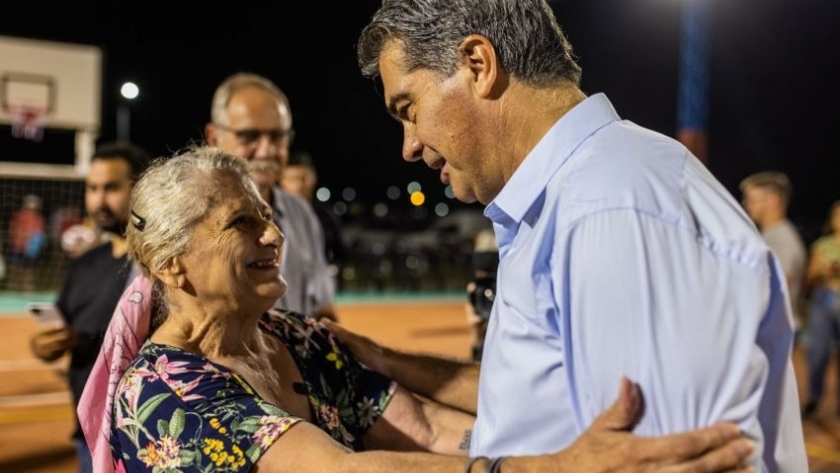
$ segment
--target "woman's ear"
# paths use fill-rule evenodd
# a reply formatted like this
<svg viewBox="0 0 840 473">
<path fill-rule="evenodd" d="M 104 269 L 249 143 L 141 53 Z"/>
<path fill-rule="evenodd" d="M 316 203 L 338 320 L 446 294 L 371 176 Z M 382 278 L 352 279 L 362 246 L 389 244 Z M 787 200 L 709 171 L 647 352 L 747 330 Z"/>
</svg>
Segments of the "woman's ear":
<svg viewBox="0 0 840 473">
<path fill-rule="evenodd" d="M 186 282 L 186 274 L 178 256 L 175 256 L 166 263 L 162 269 L 155 271 L 156 275 L 165 286 L 172 288 L 183 288 Z"/>
</svg>

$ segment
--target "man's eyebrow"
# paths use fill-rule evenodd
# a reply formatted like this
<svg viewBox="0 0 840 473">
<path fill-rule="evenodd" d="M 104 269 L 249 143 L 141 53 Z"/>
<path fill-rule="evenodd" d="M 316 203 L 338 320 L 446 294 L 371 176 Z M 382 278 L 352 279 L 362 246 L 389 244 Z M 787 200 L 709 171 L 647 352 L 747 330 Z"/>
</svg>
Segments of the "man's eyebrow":
<svg viewBox="0 0 840 473">
<path fill-rule="evenodd" d="M 401 101 L 409 99 L 409 95 L 407 92 L 403 92 L 394 95 L 390 97 L 388 105 L 388 111 L 394 118 L 399 119 L 399 113 L 397 109 L 397 103 Z"/>
</svg>

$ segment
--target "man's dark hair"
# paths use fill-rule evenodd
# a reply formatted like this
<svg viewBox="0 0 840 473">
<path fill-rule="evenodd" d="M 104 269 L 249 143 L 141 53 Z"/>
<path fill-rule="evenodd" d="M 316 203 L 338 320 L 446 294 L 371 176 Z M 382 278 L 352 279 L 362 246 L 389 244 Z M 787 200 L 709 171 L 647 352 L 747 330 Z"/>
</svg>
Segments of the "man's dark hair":
<svg viewBox="0 0 840 473">
<path fill-rule="evenodd" d="M 94 152 L 91 161 L 96 160 L 124 159 L 130 165 L 132 181 L 137 181 L 145 170 L 151 161 L 150 156 L 144 149 L 133 143 L 125 141 L 116 141 L 99 144 Z"/>
<path fill-rule="evenodd" d="M 311 155 L 307 151 L 301 150 L 293 150 L 290 154 L 288 159 L 287 166 L 302 166 L 310 168 L 315 169 L 314 162 Z"/>
</svg>

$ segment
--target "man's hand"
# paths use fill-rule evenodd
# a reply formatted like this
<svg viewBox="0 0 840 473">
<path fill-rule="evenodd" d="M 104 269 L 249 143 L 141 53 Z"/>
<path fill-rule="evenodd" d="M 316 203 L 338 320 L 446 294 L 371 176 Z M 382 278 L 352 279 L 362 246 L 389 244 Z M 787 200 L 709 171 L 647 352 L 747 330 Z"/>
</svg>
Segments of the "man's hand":
<svg viewBox="0 0 840 473">
<path fill-rule="evenodd" d="M 34 335 L 30 341 L 31 350 L 35 356 L 44 361 L 49 362 L 55 361 L 65 354 L 74 345 L 75 337 L 71 330 L 65 327 L 44 330 Z"/>
<path fill-rule="evenodd" d="M 706 473 L 752 471 L 744 466 L 754 447 L 751 441 L 739 438 L 740 434 L 738 427 L 732 424 L 722 424 L 685 433 L 659 437 L 641 437 L 630 433 L 643 414 L 643 401 L 638 387 L 625 378 L 621 380 L 620 396 L 611 407 L 599 415 L 588 429 L 568 448 L 553 455 L 556 462 L 550 471 L 567 472 L 566 465 L 576 472 L 649 473 L 657 472 L 680 473 Z"/>
<path fill-rule="evenodd" d="M 349 331 L 339 324 L 329 320 L 321 319 L 320 323 L 339 339 L 346 344 L 359 361 L 371 369 L 387 377 L 392 377 L 383 348 L 371 339 Z"/>
<path fill-rule="evenodd" d="M 321 306 L 313 316 L 317 321 L 328 320 L 334 322 L 339 322 L 338 317 L 334 306 L 332 303 Z"/>
</svg>

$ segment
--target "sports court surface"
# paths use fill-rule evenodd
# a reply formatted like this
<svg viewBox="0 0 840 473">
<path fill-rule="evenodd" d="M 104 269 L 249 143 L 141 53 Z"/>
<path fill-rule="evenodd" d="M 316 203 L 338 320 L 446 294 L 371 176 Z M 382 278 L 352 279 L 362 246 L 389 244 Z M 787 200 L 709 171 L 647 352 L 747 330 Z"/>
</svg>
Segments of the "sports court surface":
<svg viewBox="0 0 840 473">
<path fill-rule="evenodd" d="M 36 329 L 35 322 L 22 313 L 0 313 L 0 393 L 0 473 L 76 473 L 76 464 L 73 447 L 69 438 L 72 428 L 72 412 L 65 381 L 61 373 L 67 360 L 49 365 L 34 359 L 28 350 L 28 337 Z M 393 347 L 465 358 L 469 356 L 469 334 L 462 302 L 452 298 L 443 300 L 407 300 L 395 302 L 347 302 L 339 305 L 342 322 L 350 329 L 365 334 L 382 343 Z M 817 416 L 803 423 L 812 473 L 840 472 L 840 417 L 836 400 L 828 395 Z M 827 394 L 836 391 L 838 365 L 830 366 Z M 803 368 L 801 350 L 797 349 L 793 355 L 801 392 Z"/>
</svg>

